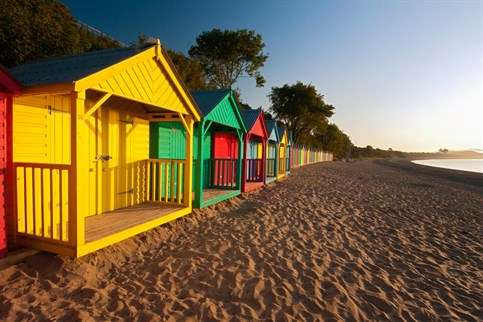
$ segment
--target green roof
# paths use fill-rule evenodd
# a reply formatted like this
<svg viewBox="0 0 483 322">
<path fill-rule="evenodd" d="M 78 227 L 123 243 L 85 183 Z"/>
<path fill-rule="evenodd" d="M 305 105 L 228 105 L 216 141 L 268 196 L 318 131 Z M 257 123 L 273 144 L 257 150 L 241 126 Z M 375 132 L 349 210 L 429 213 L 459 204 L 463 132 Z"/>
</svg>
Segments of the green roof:
<svg viewBox="0 0 483 322">
<path fill-rule="evenodd" d="M 204 120 L 209 120 L 225 126 L 241 130 L 246 133 L 246 128 L 238 106 L 234 97 L 232 89 L 217 89 L 213 90 L 203 90 L 191 91 L 191 95 L 202 114 Z"/>
</svg>

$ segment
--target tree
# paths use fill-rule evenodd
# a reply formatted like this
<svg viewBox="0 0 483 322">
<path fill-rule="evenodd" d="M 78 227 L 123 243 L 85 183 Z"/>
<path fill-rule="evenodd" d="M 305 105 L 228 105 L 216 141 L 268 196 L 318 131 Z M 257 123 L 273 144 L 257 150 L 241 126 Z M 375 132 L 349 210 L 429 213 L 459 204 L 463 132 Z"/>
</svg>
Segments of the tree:
<svg viewBox="0 0 483 322">
<path fill-rule="evenodd" d="M 274 114 L 275 118 L 283 122 L 292 133 L 294 142 L 309 144 L 303 141 L 310 141 L 315 135 L 319 136 L 324 132 L 323 128 L 327 126 L 328 122 L 328 118 L 334 114 L 334 107 L 325 103 L 322 95 L 317 92 L 315 86 L 303 84 L 301 81 L 291 85 L 286 84 L 281 87 L 272 87 L 269 97 L 271 104 L 270 109 Z"/>
<path fill-rule="evenodd" d="M 169 56 L 171 59 L 184 83 L 189 90 L 198 90 L 207 89 L 208 87 L 204 80 L 201 65 L 196 61 L 187 57 L 180 52 L 168 49 L 167 51 Z"/>
<path fill-rule="evenodd" d="M 350 152 L 353 146 L 349 137 L 341 130 L 340 130 L 338 126 L 334 124 L 328 124 L 326 133 L 323 138 L 324 146 L 323 144 L 323 149 L 328 150 L 332 152 L 336 158 L 346 157 L 350 158 Z"/>
<path fill-rule="evenodd" d="M 0 0 L 0 63 L 9 68 L 32 60 L 68 54 L 80 53 L 85 51 L 116 47 L 120 47 L 119 43 L 107 37 L 98 36 L 80 26 L 66 6 L 55 0 Z"/>
<path fill-rule="evenodd" d="M 265 46 L 260 35 L 255 33 L 253 30 L 241 29 L 235 31 L 227 30 L 214 29 L 210 31 L 204 32 L 196 38 L 196 45 L 192 46 L 188 52 L 191 58 L 199 62 L 202 68 L 206 82 L 210 87 L 217 88 L 231 88 L 239 78 L 245 75 L 255 78 L 257 87 L 263 87 L 265 80 L 258 70 L 265 65 L 268 55 L 262 52 Z"/>
</svg>

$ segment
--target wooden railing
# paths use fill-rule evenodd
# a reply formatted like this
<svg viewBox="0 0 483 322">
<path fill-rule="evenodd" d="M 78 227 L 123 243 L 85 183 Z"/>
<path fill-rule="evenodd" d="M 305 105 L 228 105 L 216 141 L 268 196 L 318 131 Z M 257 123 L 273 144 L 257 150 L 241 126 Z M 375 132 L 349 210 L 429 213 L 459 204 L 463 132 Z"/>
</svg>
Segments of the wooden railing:
<svg viewBox="0 0 483 322">
<path fill-rule="evenodd" d="M 26 163 L 14 163 L 14 173 L 16 177 L 15 184 L 16 197 L 15 204 L 15 214 L 16 230 L 18 234 L 23 234 L 62 242 L 69 243 L 69 188 L 69 177 L 70 165 Z"/>
<path fill-rule="evenodd" d="M 275 177 L 275 159 L 273 158 L 267 158 L 266 161 L 266 176 L 269 177 Z"/>
<path fill-rule="evenodd" d="M 279 161 L 278 174 L 284 174 L 285 172 L 285 158 L 279 158 Z"/>
<path fill-rule="evenodd" d="M 183 195 L 184 189 L 183 184 L 184 180 L 185 160 L 163 159 L 147 159 L 147 176 L 148 180 L 147 184 L 148 188 L 146 197 L 147 201 L 152 201 L 169 204 L 183 204 L 184 200 Z"/>
<path fill-rule="evenodd" d="M 246 181 L 249 182 L 263 182 L 264 178 L 263 179 L 262 166 L 262 159 L 246 159 Z"/>
<path fill-rule="evenodd" d="M 208 187 L 210 188 L 237 189 L 237 167 L 238 159 L 231 159 L 211 158 L 206 160 L 205 159 L 204 167 L 205 182 L 209 183 Z"/>
</svg>

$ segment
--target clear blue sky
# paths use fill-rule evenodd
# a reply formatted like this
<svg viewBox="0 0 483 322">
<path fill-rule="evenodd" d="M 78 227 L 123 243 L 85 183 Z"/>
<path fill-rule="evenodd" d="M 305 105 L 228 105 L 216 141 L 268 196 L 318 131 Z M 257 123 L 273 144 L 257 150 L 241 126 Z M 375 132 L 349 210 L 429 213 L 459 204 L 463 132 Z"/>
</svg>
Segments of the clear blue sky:
<svg viewBox="0 0 483 322">
<path fill-rule="evenodd" d="M 483 1 L 341 1 L 301 0 L 244 1 L 118 0 L 114 1 L 62 0 L 76 18 L 127 44 L 137 38 L 138 32 L 160 39 L 163 45 L 186 54 L 198 35 L 214 28 L 234 30 L 240 28 L 252 29 L 262 35 L 269 58 L 262 72 L 266 80 L 265 87 L 256 89 L 254 79 L 243 79 L 236 85 L 242 90 L 242 100 L 255 108 L 261 106 L 267 110 L 270 103 L 267 96 L 272 88 L 300 81 L 313 84 L 324 97 L 326 102 L 335 106 L 335 115 L 330 119 L 349 135 L 355 145 L 407 151 L 435 151 L 442 147 L 452 150 L 483 149 L 483 17 Z"/>
</svg>

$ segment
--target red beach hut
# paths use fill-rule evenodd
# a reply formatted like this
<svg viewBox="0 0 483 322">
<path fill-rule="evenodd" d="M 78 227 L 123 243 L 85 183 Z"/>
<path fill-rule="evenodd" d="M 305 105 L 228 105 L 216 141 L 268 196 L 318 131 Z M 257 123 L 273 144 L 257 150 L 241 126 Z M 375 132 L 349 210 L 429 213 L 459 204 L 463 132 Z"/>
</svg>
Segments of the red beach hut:
<svg viewBox="0 0 483 322">
<path fill-rule="evenodd" d="M 7 165 L 7 157 L 8 153 L 7 148 L 7 140 L 11 139 L 7 135 L 7 126 L 12 126 L 6 122 L 7 118 L 7 114 L 12 108 L 12 96 L 15 95 L 20 94 L 21 87 L 7 71 L 0 67 L 0 258 L 7 256 L 7 231 L 6 208 L 5 204 L 9 199 L 5 198 L 6 186 L 5 176 Z"/>
<path fill-rule="evenodd" d="M 244 118 L 248 132 L 244 136 L 243 174 L 242 185 L 242 191 L 245 192 L 252 190 L 261 186 L 264 184 L 265 174 L 265 165 L 264 161 L 266 158 L 266 144 L 268 137 L 267 130 L 262 110 L 242 110 L 242 114 Z"/>
</svg>

